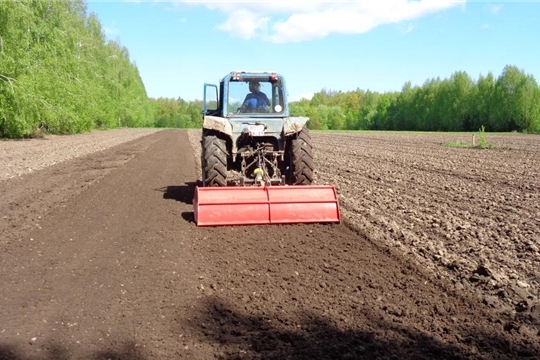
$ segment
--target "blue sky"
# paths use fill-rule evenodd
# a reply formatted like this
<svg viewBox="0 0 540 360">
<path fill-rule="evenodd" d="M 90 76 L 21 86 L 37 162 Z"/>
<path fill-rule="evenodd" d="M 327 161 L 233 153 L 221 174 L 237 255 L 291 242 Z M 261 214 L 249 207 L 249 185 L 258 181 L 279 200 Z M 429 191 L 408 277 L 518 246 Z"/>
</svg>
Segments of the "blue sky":
<svg viewBox="0 0 540 360">
<path fill-rule="evenodd" d="M 97 13 L 107 38 L 119 41 L 129 52 L 140 73 L 149 97 L 202 99 L 203 83 L 217 83 L 225 74 L 235 70 L 255 70 L 276 71 L 286 77 L 290 101 L 309 96 L 322 89 L 348 91 L 359 89 L 381 92 L 400 90 L 407 81 L 419 86 L 432 77 L 447 78 L 457 71 L 465 71 L 475 80 L 489 72 L 498 77 L 506 65 L 513 65 L 540 80 L 540 2 L 420 0 L 296 1 L 292 0 L 254 1 L 168 1 L 152 0 L 104 1 L 88 0 L 88 11 Z"/>
</svg>

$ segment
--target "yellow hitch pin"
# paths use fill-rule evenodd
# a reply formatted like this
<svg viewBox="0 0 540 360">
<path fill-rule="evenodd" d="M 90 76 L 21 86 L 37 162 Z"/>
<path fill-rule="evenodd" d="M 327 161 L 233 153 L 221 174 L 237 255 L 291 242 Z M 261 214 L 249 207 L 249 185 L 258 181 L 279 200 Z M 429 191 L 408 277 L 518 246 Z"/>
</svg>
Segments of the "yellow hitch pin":
<svg viewBox="0 0 540 360">
<path fill-rule="evenodd" d="M 255 175 L 255 182 L 257 182 L 261 184 L 261 186 L 264 185 L 264 182 L 263 178 L 264 174 L 264 170 L 260 168 L 256 168 L 253 172 L 253 175 Z"/>
</svg>

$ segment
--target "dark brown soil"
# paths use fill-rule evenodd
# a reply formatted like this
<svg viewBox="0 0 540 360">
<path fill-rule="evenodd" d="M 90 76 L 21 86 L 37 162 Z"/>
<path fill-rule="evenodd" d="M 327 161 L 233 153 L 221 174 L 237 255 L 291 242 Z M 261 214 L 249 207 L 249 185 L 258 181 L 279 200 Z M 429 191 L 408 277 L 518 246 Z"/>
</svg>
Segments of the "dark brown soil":
<svg viewBox="0 0 540 360">
<path fill-rule="evenodd" d="M 387 134 L 375 133 L 339 134 L 317 133 L 315 137 L 319 155 L 318 180 L 337 184 L 345 217 L 350 224 L 373 241 L 396 249 L 417 262 L 434 276 L 448 278 L 456 288 L 475 293 L 491 308 L 523 318 L 532 317 L 535 325 L 540 325 L 540 313 L 536 310 L 540 288 L 540 136 L 512 134 L 506 135 L 487 135 L 488 142 L 494 145 L 493 149 L 468 149 L 443 147 L 442 143 L 453 141 L 471 141 L 470 135 L 454 134 Z"/>
<path fill-rule="evenodd" d="M 459 222 L 465 211 L 476 215 L 477 208 L 459 201 L 469 187 L 481 178 L 492 185 L 480 188 L 497 197 L 504 177 L 485 177 L 501 164 L 495 162 L 487 173 L 459 178 L 463 163 L 452 163 L 454 149 L 441 156 L 403 141 L 398 149 L 390 139 L 379 140 L 385 149 L 361 145 L 379 141 L 345 137 L 334 141 L 332 135 L 315 135 L 319 182 L 334 181 L 340 190 L 346 224 L 197 228 L 193 222 L 191 198 L 199 175 L 187 131 L 167 130 L 0 183 L 0 360 L 32 359 L 489 359 L 539 358 L 540 342 L 534 307 L 535 282 L 528 280 L 529 287 L 515 287 L 526 290 L 525 316 L 517 316 L 512 301 L 496 296 L 492 307 L 485 299 L 495 288 L 468 280 L 460 288 L 453 268 L 422 254 L 429 254 L 426 238 L 439 245 L 439 229 L 426 226 L 431 213 L 453 214 L 452 233 L 470 229 Z M 532 197 L 519 206 L 534 232 L 538 229 L 538 166 L 538 151 L 527 166 L 529 176 L 507 168 L 505 175 L 526 179 L 520 184 L 533 190 L 508 185 L 507 199 Z M 508 208 L 493 199 L 491 210 L 485 209 L 484 220 L 504 207 L 503 220 L 514 215 Z M 395 244 L 402 234 L 413 239 L 414 246 L 400 239 L 411 252 Z M 474 228 L 490 233 L 490 222 L 474 224 Z M 493 269 L 475 269 L 481 281 Z M 477 252 L 476 243 L 469 241 L 469 252 Z M 417 168 L 413 179 L 406 168 Z M 533 261 L 523 249 L 523 259 Z M 463 243 L 454 240 L 446 248 Z"/>
</svg>

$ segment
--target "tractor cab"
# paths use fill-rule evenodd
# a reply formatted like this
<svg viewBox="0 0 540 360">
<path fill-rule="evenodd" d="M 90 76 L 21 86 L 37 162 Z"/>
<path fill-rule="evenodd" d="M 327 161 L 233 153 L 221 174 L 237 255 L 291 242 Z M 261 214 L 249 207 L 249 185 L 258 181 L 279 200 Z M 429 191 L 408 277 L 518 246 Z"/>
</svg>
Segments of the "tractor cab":
<svg viewBox="0 0 540 360">
<path fill-rule="evenodd" d="M 289 116 L 286 98 L 285 83 L 284 78 L 280 75 L 275 73 L 261 72 L 249 72 L 239 71 L 237 72 L 231 72 L 220 81 L 219 92 L 216 85 L 209 84 L 205 84 L 203 114 L 230 118 L 235 117 L 277 117 L 281 118 Z"/>
</svg>

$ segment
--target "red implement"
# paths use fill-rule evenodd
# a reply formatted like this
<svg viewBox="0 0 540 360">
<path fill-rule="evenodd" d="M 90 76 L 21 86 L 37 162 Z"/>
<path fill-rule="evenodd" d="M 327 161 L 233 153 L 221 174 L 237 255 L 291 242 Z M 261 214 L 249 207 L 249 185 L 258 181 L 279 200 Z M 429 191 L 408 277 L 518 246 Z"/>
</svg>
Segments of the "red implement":
<svg viewBox="0 0 540 360">
<path fill-rule="evenodd" d="M 301 223 L 340 223 L 340 212 L 337 194 L 334 186 L 328 185 L 310 185 L 308 186 L 279 186 L 257 187 L 196 187 L 193 201 L 195 222 L 199 226 L 235 225 L 278 224 Z"/>
</svg>

